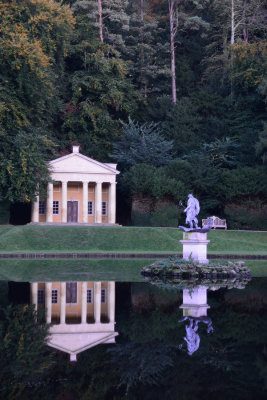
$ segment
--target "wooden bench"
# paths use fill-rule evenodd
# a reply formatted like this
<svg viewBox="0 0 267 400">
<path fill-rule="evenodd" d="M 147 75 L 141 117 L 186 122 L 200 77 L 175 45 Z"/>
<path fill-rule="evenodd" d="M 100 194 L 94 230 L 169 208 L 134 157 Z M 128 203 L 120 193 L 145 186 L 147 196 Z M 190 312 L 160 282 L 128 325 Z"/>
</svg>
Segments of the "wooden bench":
<svg viewBox="0 0 267 400">
<path fill-rule="evenodd" d="M 210 220 L 212 220 L 212 229 L 220 228 L 227 229 L 226 219 L 221 219 L 215 216 L 209 217 Z M 202 219 L 202 228 L 206 227 L 210 224 L 208 224 L 208 219 Z"/>
</svg>

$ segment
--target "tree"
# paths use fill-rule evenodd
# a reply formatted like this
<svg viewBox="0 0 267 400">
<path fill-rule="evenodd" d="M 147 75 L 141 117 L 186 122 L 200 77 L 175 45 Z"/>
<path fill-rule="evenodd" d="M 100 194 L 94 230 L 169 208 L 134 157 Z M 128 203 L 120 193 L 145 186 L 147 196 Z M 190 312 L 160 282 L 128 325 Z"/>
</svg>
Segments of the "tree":
<svg viewBox="0 0 267 400">
<path fill-rule="evenodd" d="M 179 0 L 168 0 L 169 10 L 170 35 L 170 39 L 171 61 L 171 66 L 172 88 L 172 97 L 173 103 L 176 103 L 177 99 L 176 94 L 176 75 L 175 54 L 175 38 L 177 33 L 178 27 L 178 6 Z"/>
<path fill-rule="evenodd" d="M 201 17 L 193 15 L 187 11 L 187 2 L 184 2 L 184 0 L 168 0 L 169 12 L 170 38 L 171 65 L 172 89 L 172 100 L 175 104 L 177 100 L 176 75 L 175 46 L 175 42 L 177 34 L 179 27 L 181 30 L 181 24 L 183 29 L 192 30 L 199 30 L 202 26 L 202 28 L 207 29 L 208 25 Z M 201 3 L 197 1 L 192 3 L 198 8 L 201 8 Z"/>
<path fill-rule="evenodd" d="M 72 5 L 72 9 L 76 12 L 80 10 L 84 10 L 89 13 L 87 15 L 89 21 L 98 29 L 99 40 L 103 43 L 104 42 L 111 44 L 112 47 L 120 49 L 124 45 L 123 32 L 128 29 L 129 19 L 126 10 L 128 4 L 128 0 L 78 0 Z"/>
<path fill-rule="evenodd" d="M 4 133 L 0 133 L 0 199 L 12 202 L 22 202 L 26 203 L 35 200 L 36 195 L 45 190 L 50 177 L 47 161 L 51 158 L 54 153 L 55 145 L 51 139 L 47 136 L 45 130 L 30 128 L 29 129 L 20 131 L 8 136 Z"/>
<path fill-rule="evenodd" d="M 121 137 L 118 142 L 114 143 L 113 148 L 112 158 L 123 165 L 121 166 L 128 167 L 137 164 L 144 163 L 158 167 L 169 163 L 172 158 L 171 154 L 172 146 L 172 142 L 165 140 L 157 124 L 153 123 L 146 123 L 141 125 L 130 118 L 128 123 L 122 122 L 123 130 Z"/>
<path fill-rule="evenodd" d="M 7 1 L 3 0 L 0 4 L 1 35 L 0 42 L 1 63 L 0 68 L 0 118 L 3 129 L 19 129 L 35 124 L 39 124 L 43 121 L 51 126 L 56 114 L 59 110 L 59 101 L 58 90 L 60 85 L 63 68 L 63 60 L 66 54 L 70 34 L 74 25 L 74 19 L 68 6 L 62 6 L 54 1 L 38 0 Z"/>
<path fill-rule="evenodd" d="M 260 155 L 263 162 L 264 163 L 266 163 L 267 161 L 267 123 L 264 123 L 263 125 L 263 129 L 259 134 L 259 139 L 255 146 L 257 155 Z"/>
<path fill-rule="evenodd" d="M 207 45 L 208 58 L 206 59 L 208 64 L 207 73 L 211 78 L 220 79 L 225 89 L 227 88 L 227 80 L 229 84 L 228 88 L 230 92 L 231 101 L 233 102 L 233 98 L 235 87 L 235 82 L 238 75 L 235 70 L 235 64 L 239 57 L 240 49 L 242 54 L 241 58 L 246 64 L 246 57 L 243 52 L 250 53 L 250 48 L 256 47 L 265 45 L 263 39 L 266 28 L 266 13 L 264 7 L 264 2 L 261 0 L 225 0 L 223 1 L 216 1 L 211 4 L 210 11 L 210 15 L 214 14 L 212 21 L 211 41 Z M 247 71 L 249 76 L 253 70 L 251 68 Z M 261 54 L 262 50 L 256 54 Z M 249 44 L 252 46 L 247 46 Z"/>
<path fill-rule="evenodd" d="M 192 150 L 197 148 L 203 140 L 203 136 L 200 136 L 200 131 L 202 123 L 202 119 L 198 112 L 198 108 L 193 98 L 183 96 L 175 105 L 170 99 L 165 97 L 158 99 L 149 107 L 150 118 L 156 122 L 159 123 L 165 138 L 173 142 L 173 151 L 174 155 L 179 157 L 188 153 Z"/>
<path fill-rule="evenodd" d="M 169 56 L 169 45 L 165 37 L 165 29 L 162 28 L 159 16 L 151 12 L 151 5 L 149 1 L 145 0 L 130 0 L 128 11 L 130 19 L 129 24 L 129 31 L 125 31 L 125 49 L 123 52 L 123 58 L 129 61 L 129 70 L 138 89 L 143 100 L 141 107 L 143 111 L 148 98 L 157 95 L 161 95 L 169 92 L 168 83 L 170 73 L 167 60 Z"/>
<path fill-rule="evenodd" d="M 120 132 L 119 118 L 125 119 L 128 114 L 134 112 L 136 108 L 137 95 L 128 76 L 127 64 L 122 60 L 120 53 L 109 44 L 100 42 L 95 26 L 88 22 L 87 12 L 77 11 L 76 19 L 77 23 L 72 39 L 70 55 L 66 61 L 66 65 L 69 76 L 69 85 L 66 92 L 63 114 L 63 124 L 60 139 L 67 144 L 74 140 L 78 140 L 85 154 L 89 156 L 108 161 L 108 154 L 111 150 L 111 146 Z"/>
</svg>

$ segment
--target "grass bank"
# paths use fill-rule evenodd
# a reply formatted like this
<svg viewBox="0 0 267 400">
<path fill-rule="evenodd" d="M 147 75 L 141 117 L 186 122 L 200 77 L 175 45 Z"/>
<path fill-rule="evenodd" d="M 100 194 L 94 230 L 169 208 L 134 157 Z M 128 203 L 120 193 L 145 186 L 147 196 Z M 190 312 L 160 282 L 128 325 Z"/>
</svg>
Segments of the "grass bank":
<svg viewBox="0 0 267 400">
<path fill-rule="evenodd" d="M 133 227 L 100 227 L 78 226 L 12 226 L 0 226 L 0 253 L 29 253 L 36 252 L 45 253 L 54 252 L 58 253 L 63 252 L 109 252 L 132 253 L 182 253 L 182 246 L 179 241 L 182 239 L 182 233 L 179 229 L 167 228 Z M 267 255 L 267 232 L 235 231 L 211 231 L 208 235 L 208 239 L 212 240 L 208 246 L 208 254 Z"/>
<path fill-rule="evenodd" d="M 39 282 L 50 281 L 87 281 L 96 280 L 103 281 L 112 280 L 122 282 L 142 282 L 145 280 L 140 273 L 142 267 L 149 265 L 155 261 L 155 259 L 143 259 L 135 260 L 131 259 L 119 260 L 109 260 L 105 259 L 95 260 L 30 260 L 12 260 L 0 260 L 0 280 L 4 281 L 9 280 L 21 282 L 30 282 L 35 281 Z M 246 261 L 246 264 L 251 270 L 253 277 L 267 277 L 267 261 Z"/>
</svg>

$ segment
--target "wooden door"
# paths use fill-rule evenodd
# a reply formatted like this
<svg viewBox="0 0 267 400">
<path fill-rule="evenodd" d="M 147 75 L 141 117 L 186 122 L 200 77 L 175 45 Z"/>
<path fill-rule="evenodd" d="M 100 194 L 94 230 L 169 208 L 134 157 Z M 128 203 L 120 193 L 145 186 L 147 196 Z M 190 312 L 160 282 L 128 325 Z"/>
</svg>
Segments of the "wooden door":
<svg viewBox="0 0 267 400">
<path fill-rule="evenodd" d="M 77 282 L 67 282 L 66 285 L 66 303 L 77 303 Z"/>
<path fill-rule="evenodd" d="M 78 222 L 78 201 L 68 201 L 67 204 L 67 222 Z"/>
</svg>

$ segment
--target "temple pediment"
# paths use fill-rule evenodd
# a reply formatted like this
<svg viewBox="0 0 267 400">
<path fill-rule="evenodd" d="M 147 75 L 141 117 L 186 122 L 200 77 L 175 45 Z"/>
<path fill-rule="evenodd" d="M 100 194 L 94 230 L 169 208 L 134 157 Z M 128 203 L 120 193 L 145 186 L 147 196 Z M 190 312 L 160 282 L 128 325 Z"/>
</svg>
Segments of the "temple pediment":
<svg viewBox="0 0 267 400">
<path fill-rule="evenodd" d="M 92 174 L 119 174 L 119 171 L 116 170 L 116 164 L 110 164 L 102 163 L 78 153 L 71 153 L 71 154 L 56 159 L 48 163 L 53 173 L 56 172 L 80 173 L 80 172 Z"/>
</svg>

